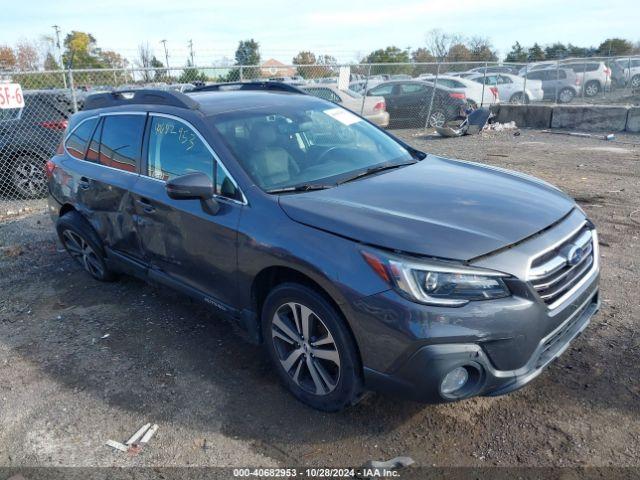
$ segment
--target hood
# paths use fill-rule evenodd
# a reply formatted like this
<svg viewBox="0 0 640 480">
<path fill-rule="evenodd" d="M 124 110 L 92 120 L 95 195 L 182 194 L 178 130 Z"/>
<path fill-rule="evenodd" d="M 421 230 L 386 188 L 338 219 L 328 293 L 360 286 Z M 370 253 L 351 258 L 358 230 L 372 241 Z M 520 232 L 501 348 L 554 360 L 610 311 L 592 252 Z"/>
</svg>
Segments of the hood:
<svg viewBox="0 0 640 480">
<path fill-rule="evenodd" d="M 520 241 L 555 223 L 572 210 L 575 202 L 554 187 L 533 177 L 502 169 L 429 155 L 419 163 L 347 183 L 331 189 L 281 196 L 279 201 L 282 209 L 294 221 L 372 245 L 421 255 L 460 260 L 468 260 Z"/>
</svg>

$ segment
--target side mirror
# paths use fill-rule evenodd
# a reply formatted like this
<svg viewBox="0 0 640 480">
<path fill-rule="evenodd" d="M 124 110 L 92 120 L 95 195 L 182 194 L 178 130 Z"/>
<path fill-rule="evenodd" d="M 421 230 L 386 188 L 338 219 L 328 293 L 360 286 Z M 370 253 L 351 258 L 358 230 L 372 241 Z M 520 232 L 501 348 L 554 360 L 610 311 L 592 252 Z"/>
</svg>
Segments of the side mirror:
<svg viewBox="0 0 640 480">
<path fill-rule="evenodd" d="M 214 190 L 213 184 L 210 178 L 205 174 L 201 172 L 194 172 L 177 177 L 167 181 L 165 186 L 168 196 L 173 199 L 209 199 L 213 196 Z"/>
<path fill-rule="evenodd" d="M 219 209 L 219 204 L 213 197 L 214 191 L 214 187 L 210 178 L 205 174 L 201 172 L 194 172 L 177 177 L 166 182 L 165 188 L 169 197 L 178 200 L 195 199 L 200 200 L 203 210 L 211 215 L 215 215 Z"/>
</svg>

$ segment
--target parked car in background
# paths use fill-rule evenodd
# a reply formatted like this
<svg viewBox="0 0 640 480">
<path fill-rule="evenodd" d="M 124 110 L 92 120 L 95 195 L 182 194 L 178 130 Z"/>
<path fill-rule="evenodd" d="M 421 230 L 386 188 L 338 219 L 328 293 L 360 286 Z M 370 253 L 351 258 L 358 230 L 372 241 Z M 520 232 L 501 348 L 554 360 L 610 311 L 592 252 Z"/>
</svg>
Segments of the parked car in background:
<svg viewBox="0 0 640 480">
<path fill-rule="evenodd" d="M 611 69 L 605 65 L 603 61 L 572 61 L 559 64 L 564 68 L 570 68 L 575 72 L 579 79 L 584 90 L 585 97 L 593 97 L 606 88 L 610 87 L 611 83 Z"/>
<path fill-rule="evenodd" d="M 527 81 L 525 90 L 524 78 L 519 76 L 507 74 L 481 74 L 477 73 L 467 78 L 479 83 L 483 83 L 488 86 L 495 86 L 498 90 L 500 100 L 512 103 L 520 103 L 540 101 L 543 100 L 544 95 L 542 87 L 542 82 L 538 80 Z"/>
<path fill-rule="evenodd" d="M 519 73 L 520 67 L 515 66 L 501 65 L 493 65 L 495 66 L 479 67 L 473 68 L 468 71 L 470 72 L 485 73 L 504 73 L 516 75 Z"/>
<path fill-rule="evenodd" d="M 625 85 L 629 85 L 631 88 L 636 89 L 640 88 L 640 58 L 636 57 L 630 57 L 632 58 L 618 59 L 614 62 L 623 70 L 623 75 L 625 79 Z"/>
<path fill-rule="evenodd" d="M 492 104 L 499 103 L 499 93 L 497 87 L 493 86 L 485 86 L 483 89 L 483 85 L 471 80 L 459 77 L 444 75 L 440 75 L 437 79 L 437 84 L 465 94 L 467 101 L 475 107 L 482 106 L 487 106 Z M 435 81 L 436 77 L 430 74 L 419 75 L 419 79 L 432 83 Z"/>
<path fill-rule="evenodd" d="M 66 91 L 35 91 L 31 90 L 23 93 L 25 107 L 21 109 L 0 109 L 0 180 L 3 184 L 0 190 L 24 199 L 42 197 L 46 192 L 46 184 L 44 172 L 45 163 L 54 153 L 67 126 L 67 120 L 73 112 L 72 100 Z"/>
<path fill-rule="evenodd" d="M 194 84 L 190 83 L 178 83 L 176 84 L 171 84 L 167 86 L 168 89 L 184 93 L 194 90 L 196 87 Z"/>
<path fill-rule="evenodd" d="M 547 62 L 540 62 L 530 63 L 523 66 L 519 69 L 518 74 L 519 76 L 523 76 L 526 73 L 537 70 L 555 67 L 556 62 L 545 61 Z"/>
<path fill-rule="evenodd" d="M 349 85 L 349 89 L 357 93 L 363 94 L 366 89 L 372 88 L 379 84 L 383 82 L 384 80 L 378 77 L 372 77 L 368 80 L 362 80 L 352 81 Z"/>
<path fill-rule="evenodd" d="M 434 87 L 432 83 L 418 80 L 410 81 L 391 81 L 382 83 L 367 91 L 367 96 L 381 96 L 385 98 L 387 110 L 390 114 L 390 122 L 403 123 L 418 127 L 427 125 L 427 117 L 429 115 L 428 126 L 442 126 L 448 122 L 463 117 L 469 106 L 464 93 L 441 86 Z"/>
<path fill-rule="evenodd" d="M 542 86 L 544 99 L 552 100 L 561 103 L 570 103 L 574 98 L 580 94 L 581 87 L 581 83 L 579 78 L 572 69 L 566 68 L 552 68 L 547 69 L 540 69 L 526 73 L 527 83 L 533 80 L 542 82 Z"/>
<path fill-rule="evenodd" d="M 386 110 L 385 97 L 364 97 L 360 94 L 350 90 L 340 90 L 334 85 L 327 85 L 317 86 L 313 85 L 300 87 L 301 90 L 307 93 L 340 105 L 360 115 L 362 111 L 362 116 L 373 123 L 381 127 L 388 127 L 390 115 Z"/>
<path fill-rule="evenodd" d="M 413 77 L 410 76 L 412 75 L 404 74 L 393 74 L 389 76 L 389 80 L 411 80 Z"/>
</svg>

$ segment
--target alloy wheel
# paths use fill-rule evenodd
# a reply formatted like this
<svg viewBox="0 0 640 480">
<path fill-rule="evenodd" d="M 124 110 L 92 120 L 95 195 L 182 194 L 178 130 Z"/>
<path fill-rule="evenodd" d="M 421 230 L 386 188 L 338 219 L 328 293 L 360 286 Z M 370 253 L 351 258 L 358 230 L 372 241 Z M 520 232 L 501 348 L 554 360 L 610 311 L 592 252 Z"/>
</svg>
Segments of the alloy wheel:
<svg viewBox="0 0 640 480">
<path fill-rule="evenodd" d="M 296 385 L 309 393 L 320 396 L 330 394 L 336 387 L 340 378 L 341 368 L 340 356 L 333 337 L 327 326 L 318 315 L 306 306 L 299 303 L 290 302 L 282 305 L 275 311 L 271 324 L 272 341 L 278 358 L 282 367 Z"/>
<path fill-rule="evenodd" d="M 27 198 L 32 198 L 41 196 L 46 191 L 46 183 L 43 169 L 39 162 L 29 158 L 22 158 L 17 161 L 13 170 L 13 184 L 17 193 Z"/>
<path fill-rule="evenodd" d="M 585 94 L 590 97 L 597 95 L 599 89 L 596 83 L 591 83 L 585 87 Z"/>
<path fill-rule="evenodd" d="M 99 278 L 104 275 L 104 269 L 98 256 L 88 242 L 81 236 L 75 232 L 67 229 L 62 234 L 64 245 L 67 250 L 84 268 L 91 275 Z"/>
<path fill-rule="evenodd" d="M 566 90 L 562 90 L 559 94 L 559 101 L 562 103 L 567 103 L 571 102 L 574 96 L 573 92 L 568 89 L 564 89 Z"/>
<path fill-rule="evenodd" d="M 437 111 L 432 112 L 430 117 L 429 124 L 432 127 L 440 127 L 444 126 L 446 122 L 446 118 L 445 113 L 439 110 L 435 110 Z"/>
<path fill-rule="evenodd" d="M 631 78 L 631 84 L 632 88 L 636 88 L 640 87 L 640 75 L 637 75 Z"/>
</svg>

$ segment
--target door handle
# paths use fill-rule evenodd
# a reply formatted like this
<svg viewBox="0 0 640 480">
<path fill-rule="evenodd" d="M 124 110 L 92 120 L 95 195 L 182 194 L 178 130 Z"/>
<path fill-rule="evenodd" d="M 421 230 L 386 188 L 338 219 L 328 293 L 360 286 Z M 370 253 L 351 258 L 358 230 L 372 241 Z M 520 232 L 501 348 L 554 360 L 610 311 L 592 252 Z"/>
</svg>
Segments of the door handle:
<svg viewBox="0 0 640 480">
<path fill-rule="evenodd" d="M 86 190 L 90 188 L 91 184 L 90 180 L 86 177 L 85 178 L 84 176 L 80 178 L 79 185 L 81 189 Z"/>
<path fill-rule="evenodd" d="M 155 212 L 155 209 L 149 200 L 143 197 L 139 199 L 138 198 L 137 203 L 141 205 L 145 213 L 151 213 Z"/>
</svg>

